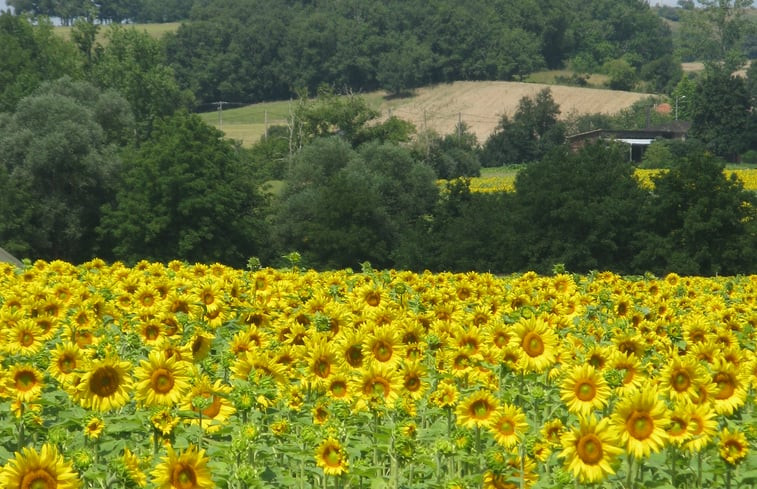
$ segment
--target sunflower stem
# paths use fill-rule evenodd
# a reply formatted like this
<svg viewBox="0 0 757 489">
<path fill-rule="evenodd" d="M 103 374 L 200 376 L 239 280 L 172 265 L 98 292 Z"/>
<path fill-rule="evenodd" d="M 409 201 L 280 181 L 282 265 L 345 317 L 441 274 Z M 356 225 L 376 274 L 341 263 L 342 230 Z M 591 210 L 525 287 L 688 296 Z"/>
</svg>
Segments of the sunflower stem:
<svg viewBox="0 0 757 489">
<path fill-rule="evenodd" d="M 627 463 L 628 467 L 626 477 L 626 489 L 632 489 L 633 487 L 633 460 L 633 455 L 629 454 L 627 456 Z"/>
<path fill-rule="evenodd" d="M 702 454 L 701 450 L 700 450 L 697 455 L 697 487 L 700 489 L 702 488 Z"/>
<path fill-rule="evenodd" d="M 725 489 L 731 489 L 732 471 L 732 467 L 730 464 L 726 464 L 725 485 Z"/>
<path fill-rule="evenodd" d="M 671 478 L 671 485 L 676 487 L 677 471 L 677 452 L 675 447 L 671 446 L 668 453 L 669 455 L 670 466 Z"/>
</svg>

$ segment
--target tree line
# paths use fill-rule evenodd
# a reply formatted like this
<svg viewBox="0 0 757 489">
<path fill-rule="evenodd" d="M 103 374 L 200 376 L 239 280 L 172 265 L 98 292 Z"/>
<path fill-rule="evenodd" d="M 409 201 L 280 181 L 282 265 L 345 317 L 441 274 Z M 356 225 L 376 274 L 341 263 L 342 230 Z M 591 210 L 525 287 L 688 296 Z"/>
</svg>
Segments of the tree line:
<svg viewBox="0 0 757 489">
<path fill-rule="evenodd" d="M 56 37 L 49 23 L 32 24 L 27 18 L 1 13 L 0 26 L 0 244 L 18 257 L 67 260 L 76 263 L 98 256 L 108 260 L 217 261 L 242 267 L 252 256 L 269 265 L 280 265 L 297 250 L 304 264 L 316 268 L 354 267 L 367 260 L 376 266 L 421 269 L 483 270 L 505 273 L 529 269 L 546 271 L 560 262 L 571 270 L 612 269 L 627 273 L 678 271 L 684 273 L 753 273 L 754 197 L 721 175 L 723 156 L 755 149 L 751 137 L 754 76 L 737 77 L 715 64 L 700 79 L 683 79 L 673 88 L 686 96 L 693 137 L 681 147 L 671 146 L 664 162 L 670 169 L 650 193 L 635 186 L 624 151 L 600 145 L 576 154 L 566 151 L 564 135 L 583 127 L 639 124 L 649 106 L 638 106 L 613 118 L 592 115 L 565 121 L 548 91 L 522 101 L 513 117 L 502 117 L 498 130 L 482 145 L 463 127 L 452 134 L 417 133 L 415 127 L 394 117 L 382 122 L 359 95 L 338 97 L 335 90 L 323 85 L 314 98 L 299 96 L 290 126 L 271 128 L 267 137 L 250 148 L 242 148 L 190 112 L 197 95 L 180 85 L 162 42 L 132 28 L 108 27 L 104 44 L 96 42 L 97 26 L 85 22 L 74 25 L 71 43 Z M 471 193 L 465 179 L 478 174 L 480 167 L 525 162 L 512 194 L 488 195 Z M 436 180 L 462 178 L 441 189 Z"/>
</svg>

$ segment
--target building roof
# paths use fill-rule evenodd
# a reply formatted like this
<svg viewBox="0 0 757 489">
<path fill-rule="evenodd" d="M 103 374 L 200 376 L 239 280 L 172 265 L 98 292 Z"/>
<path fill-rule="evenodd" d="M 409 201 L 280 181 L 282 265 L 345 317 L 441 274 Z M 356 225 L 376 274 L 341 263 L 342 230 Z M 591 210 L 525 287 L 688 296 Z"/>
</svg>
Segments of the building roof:
<svg viewBox="0 0 757 489">
<path fill-rule="evenodd" d="M 0 248 L 0 262 L 10 263 L 18 267 L 22 267 L 24 266 L 22 262 L 2 248 Z"/>
</svg>

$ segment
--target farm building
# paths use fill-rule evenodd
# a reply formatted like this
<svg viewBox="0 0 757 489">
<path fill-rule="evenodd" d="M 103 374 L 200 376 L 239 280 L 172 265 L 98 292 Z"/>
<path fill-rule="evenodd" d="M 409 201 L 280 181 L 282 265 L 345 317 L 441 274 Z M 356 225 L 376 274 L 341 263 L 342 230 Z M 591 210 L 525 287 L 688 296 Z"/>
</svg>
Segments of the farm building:
<svg viewBox="0 0 757 489">
<path fill-rule="evenodd" d="M 629 145 L 629 161 L 640 162 L 647 147 L 654 141 L 658 139 L 671 139 L 684 140 L 692 123 L 684 121 L 676 121 L 671 123 L 660 126 L 651 127 L 639 130 L 614 130 L 598 129 L 566 137 L 568 142 L 574 151 L 589 143 L 599 140 L 611 140 L 625 143 Z"/>
</svg>

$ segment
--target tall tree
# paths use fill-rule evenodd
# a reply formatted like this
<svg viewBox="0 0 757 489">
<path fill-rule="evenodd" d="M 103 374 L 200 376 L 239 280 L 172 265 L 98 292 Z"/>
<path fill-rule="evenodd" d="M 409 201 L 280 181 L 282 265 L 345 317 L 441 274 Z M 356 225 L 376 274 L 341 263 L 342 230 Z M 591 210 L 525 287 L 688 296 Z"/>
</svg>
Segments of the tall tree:
<svg viewBox="0 0 757 489">
<path fill-rule="evenodd" d="M 690 135 L 703 141 L 712 152 L 733 161 L 754 144 L 754 117 L 751 112 L 751 98 L 744 79 L 733 75 L 726 67 L 713 65 L 708 67 L 705 75 L 700 79 L 693 97 L 689 104 L 692 123 Z"/>
<path fill-rule="evenodd" d="M 233 266 L 243 266 L 250 256 L 265 257 L 263 214 L 266 204 L 233 145 L 224 139 L 221 132 L 205 124 L 198 116 L 179 111 L 172 116 L 158 120 L 149 138 L 139 148 L 124 156 L 122 179 L 115 196 L 115 203 L 105 208 L 101 225 L 98 229 L 104 252 L 118 259 L 133 262 L 143 258 L 164 261 L 175 259 L 206 262 L 218 261 Z"/>
<path fill-rule="evenodd" d="M 117 101 L 119 96 L 114 93 L 103 94 L 89 84 L 65 79 L 43 85 L 38 91 L 20 101 L 16 111 L 0 123 L 0 194 L 4 195 L 3 219 L 0 225 L 0 239 L 11 253 L 32 258 L 57 259 L 79 262 L 96 256 L 95 229 L 99 222 L 101 205 L 111 199 L 119 161 L 115 149 L 121 134 L 126 133 L 132 128 L 128 105 Z"/>
<path fill-rule="evenodd" d="M 13 111 L 16 103 L 22 98 L 32 93 L 43 81 L 56 79 L 67 75 L 78 76 L 80 61 L 74 47 L 54 34 L 52 25 L 42 18 L 34 25 L 25 16 L 15 16 L 7 12 L 0 12 L 0 111 Z"/>
</svg>

